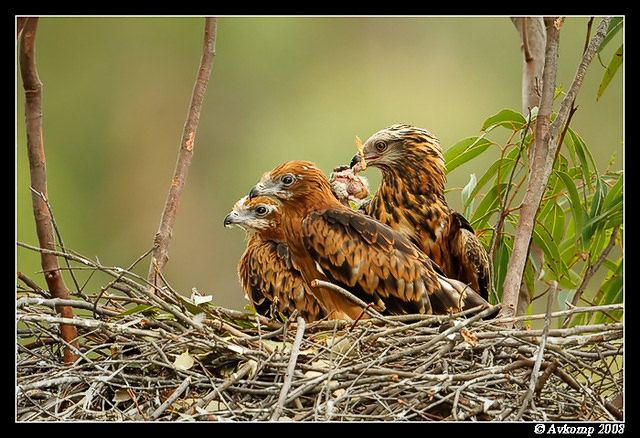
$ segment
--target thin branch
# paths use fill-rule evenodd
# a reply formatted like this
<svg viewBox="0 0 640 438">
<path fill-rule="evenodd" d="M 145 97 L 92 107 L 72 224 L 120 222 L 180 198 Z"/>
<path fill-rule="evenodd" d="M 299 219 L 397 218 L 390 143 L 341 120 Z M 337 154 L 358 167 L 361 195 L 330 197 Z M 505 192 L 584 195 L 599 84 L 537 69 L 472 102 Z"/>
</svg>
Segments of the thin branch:
<svg viewBox="0 0 640 438">
<path fill-rule="evenodd" d="M 168 261 L 168 249 L 177 213 L 177 210 L 186 181 L 189 168 L 192 160 L 195 137 L 205 93 L 209 79 L 215 55 L 215 49 L 217 22 L 216 18 L 206 17 L 205 22 L 204 41 L 200 65 L 195 83 L 190 106 L 184 128 L 177 161 L 173 176 L 158 230 L 154 238 L 154 249 L 148 275 L 148 282 L 157 287 L 159 283 L 156 273 L 156 269 L 161 272 Z"/>
<path fill-rule="evenodd" d="M 186 390 L 189 386 L 191 382 L 191 377 L 187 376 L 179 386 L 173 392 L 165 401 L 162 405 L 151 414 L 150 419 L 154 420 L 161 416 L 167 408 L 181 396 Z"/>
<path fill-rule="evenodd" d="M 538 374 L 543 359 L 548 335 L 551 322 L 551 317 L 555 300 L 557 289 L 557 282 L 554 281 L 551 287 L 551 290 L 548 297 L 545 322 L 540 340 L 540 344 L 538 348 L 538 353 L 530 377 L 530 385 L 519 410 L 516 416 L 516 420 L 520 420 L 531 399 L 537 388 L 537 383 L 539 378 Z"/>
<path fill-rule="evenodd" d="M 302 339 L 305 331 L 305 320 L 299 316 L 297 319 L 297 328 L 294 342 L 291 349 L 290 358 L 284 378 L 283 385 L 280 392 L 278 402 L 270 420 L 273 421 L 277 421 L 281 414 L 287 399 L 287 394 L 291 386 Z"/>
<path fill-rule="evenodd" d="M 363 309 L 363 312 L 374 318 L 385 319 L 385 317 L 374 309 L 368 304 L 345 289 L 341 287 L 330 282 L 325 281 L 321 280 L 314 280 L 311 284 L 312 287 L 322 287 L 333 291 L 338 293 L 346 298 L 351 302 L 359 306 Z"/>
<path fill-rule="evenodd" d="M 46 206 L 50 215 L 53 229 L 57 238 L 59 246 L 63 252 L 67 252 L 64 243 L 62 236 L 58 227 L 49 201 L 44 193 L 36 192 L 33 187 L 30 187 L 31 191 L 42 199 Z M 87 298 L 83 293 L 73 271 L 70 271 L 71 278 L 76 288 L 77 294 L 85 299 Z M 64 259 L 67 265 L 67 268 L 71 268 L 70 267 L 68 260 Z"/>
</svg>

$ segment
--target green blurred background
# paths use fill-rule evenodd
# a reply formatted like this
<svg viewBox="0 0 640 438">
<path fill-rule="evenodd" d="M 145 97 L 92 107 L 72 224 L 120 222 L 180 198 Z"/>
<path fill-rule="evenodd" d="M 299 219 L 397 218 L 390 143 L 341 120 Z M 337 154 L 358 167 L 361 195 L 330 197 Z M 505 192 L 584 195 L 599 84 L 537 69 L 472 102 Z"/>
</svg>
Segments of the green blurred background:
<svg viewBox="0 0 640 438">
<path fill-rule="evenodd" d="M 517 32 L 508 17 L 220 17 L 218 23 L 215 61 L 196 138 L 194 156 L 170 245 L 170 259 L 164 273 L 172 287 L 189 296 L 193 287 L 213 297 L 214 304 L 240 310 L 246 303 L 239 288 L 235 266 L 245 246 L 242 230 L 223 228 L 222 218 L 268 169 L 291 158 L 314 161 L 327 173 L 338 164 L 346 164 L 355 151 L 355 135 L 364 140 L 374 132 L 396 122 L 411 123 L 430 130 L 439 137 L 444 150 L 465 137 L 477 135 L 485 119 L 505 108 L 521 110 L 521 57 Z M 125 268 L 151 247 L 169 187 L 201 53 L 204 19 L 200 17 L 41 17 L 36 39 L 36 61 L 43 88 L 43 129 L 50 203 L 67 248 L 107 265 Z M 623 167 L 623 78 L 619 73 L 598 102 L 595 95 L 605 67 L 597 59 L 591 65 L 576 104 L 580 106 L 571 123 L 595 154 L 602 171 L 614 156 L 613 170 Z M 17 240 L 37 246 L 31 202 L 24 130 L 24 95 L 16 66 L 16 194 Z M 569 17 L 562 28 L 558 87 L 569 88 L 583 50 L 588 17 Z M 38 255 L 18 247 L 16 268 L 43 284 Z M 481 161 L 477 160 L 449 174 L 449 188 L 465 186 L 470 173 L 482 174 Z M 79 272 L 87 293 L 96 293 L 109 279 Z M 601 56 L 605 64 L 622 40 L 620 34 Z M 373 168 L 365 174 L 375 189 L 380 175 Z M 447 194 L 453 207 L 460 206 L 460 190 Z M 146 259 L 134 270 L 145 276 L 150 262 Z"/>
</svg>

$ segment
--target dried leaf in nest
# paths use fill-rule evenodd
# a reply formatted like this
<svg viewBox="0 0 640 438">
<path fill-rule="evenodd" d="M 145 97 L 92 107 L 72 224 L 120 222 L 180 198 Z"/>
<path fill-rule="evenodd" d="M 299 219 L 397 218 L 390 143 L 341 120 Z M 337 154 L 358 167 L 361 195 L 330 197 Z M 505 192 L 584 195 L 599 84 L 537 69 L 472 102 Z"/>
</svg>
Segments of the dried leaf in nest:
<svg viewBox="0 0 640 438">
<path fill-rule="evenodd" d="M 194 365 L 194 361 L 193 357 L 189 354 L 188 349 L 187 350 L 175 358 L 174 364 L 175 368 L 182 371 L 191 369 Z"/>
</svg>

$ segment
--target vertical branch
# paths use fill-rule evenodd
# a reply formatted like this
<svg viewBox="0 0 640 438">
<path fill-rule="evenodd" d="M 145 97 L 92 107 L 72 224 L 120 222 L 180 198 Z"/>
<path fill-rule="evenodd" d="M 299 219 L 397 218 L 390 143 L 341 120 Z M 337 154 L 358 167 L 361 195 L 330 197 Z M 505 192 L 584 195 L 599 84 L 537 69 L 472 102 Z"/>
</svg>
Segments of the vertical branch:
<svg viewBox="0 0 640 438">
<path fill-rule="evenodd" d="M 522 115 L 531 115 L 534 108 L 540 106 L 541 90 L 545 59 L 546 37 L 546 29 L 543 17 L 513 17 L 512 21 L 520 36 L 522 56 Z M 516 315 L 524 315 L 530 303 L 530 293 L 524 281 L 521 281 Z M 543 266 L 544 256 L 542 251 L 535 243 L 531 242 L 530 251 L 536 262 L 537 267 Z M 531 155 L 528 163 L 532 163 Z M 529 154 L 535 149 L 530 148 Z M 528 126 L 526 132 L 530 132 Z"/>
<path fill-rule="evenodd" d="M 530 246 L 538 210 L 547 185 L 560 144 L 561 132 L 569 117 L 572 105 L 582 84 L 587 69 L 605 35 L 610 19 L 603 18 L 582 59 L 570 88 L 562 101 L 555 119 L 551 122 L 558 60 L 560 28 L 563 22 L 562 18 L 544 18 L 547 31 L 547 38 L 541 100 L 535 130 L 535 141 L 531 155 L 531 167 L 530 176 L 524 198 L 522 202 L 519 220 L 516 229 L 512 254 L 508 264 L 507 271 L 503 287 L 503 296 L 501 316 L 508 317 L 514 316 L 518 305 L 518 295 Z"/>
<path fill-rule="evenodd" d="M 545 52 L 545 29 L 542 17 L 513 17 L 512 21 L 517 30 L 520 35 L 523 65 L 522 86 L 522 113 L 527 114 L 535 107 L 539 105 L 542 75 L 544 66 Z"/>
<path fill-rule="evenodd" d="M 154 247 L 148 277 L 149 282 L 157 287 L 160 281 L 158 273 L 162 271 L 168 260 L 168 249 L 180 199 L 186 182 L 187 175 L 191 162 L 193 154 L 194 141 L 205 93 L 209 79 L 215 53 L 215 46 L 217 23 L 217 18 L 207 17 L 205 21 L 204 41 L 201 61 L 194 87 L 190 106 L 183 131 L 178 158 L 158 230 L 154 238 Z"/>
<path fill-rule="evenodd" d="M 41 248 L 54 251 L 56 246 L 53 222 L 47 203 L 47 182 L 46 167 L 42 131 L 42 84 L 38 75 L 35 59 L 35 40 L 38 20 L 35 16 L 19 20 L 19 65 L 25 93 L 25 109 L 27 144 L 32 194 L 32 200 L 37 236 Z M 47 284 L 53 298 L 69 299 L 69 291 L 64 282 L 56 256 L 41 252 L 41 263 Z M 63 350 L 64 360 L 67 364 L 75 362 L 77 356 L 70 347 L 78 348 L 76 326 L 60 324 L 61 337 L 66 344 Z M 55 310 L 65 318 L 73 318 L 73 312 L 70 306 L 57 306 Z"/>
</svg>

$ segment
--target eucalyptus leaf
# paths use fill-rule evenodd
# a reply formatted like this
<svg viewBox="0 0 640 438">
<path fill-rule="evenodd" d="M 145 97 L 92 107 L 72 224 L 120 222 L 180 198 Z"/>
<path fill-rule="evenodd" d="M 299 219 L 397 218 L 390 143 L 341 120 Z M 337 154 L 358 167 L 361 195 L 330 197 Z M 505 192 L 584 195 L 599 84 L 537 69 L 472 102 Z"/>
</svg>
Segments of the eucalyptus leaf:
<svg viewBox="0 0 640 438">
<path fill-rule="evenodd" d="M 605 70 L 604 74 L 597 92 L 596 100 L 600 99 L 621 65 L 622 65 L 623 61 L 623 45 L 621 45 L 616 52 L 615 52 Z"/>
<path fill-rule="evenodd" d="M 446 173 L 449 173 L 456 168 L 476 157 L 489 148 L 493 143 L 485 138 L 483 137 L 472 137 L 460 141 L 446 151 L 444 154 L 446 166 Z"/>
<path fill-rule="evenodd" d="M 482 126 L 481 130 L 486 132 L 490 131 L 496 127 L 501 126 L 515 131 L 520 129 L 527 124 L 526 118 L 518 112 L 508 109 L 504 109 L 486 120 Z"/>
</svg>

